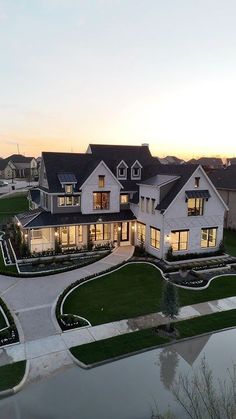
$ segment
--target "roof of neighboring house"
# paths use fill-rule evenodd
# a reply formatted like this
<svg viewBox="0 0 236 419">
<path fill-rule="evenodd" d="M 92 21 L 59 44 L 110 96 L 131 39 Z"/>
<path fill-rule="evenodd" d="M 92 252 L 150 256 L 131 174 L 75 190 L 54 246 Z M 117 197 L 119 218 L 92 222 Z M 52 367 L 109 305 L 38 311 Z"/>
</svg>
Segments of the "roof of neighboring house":
<svg viewBox="0 0 236 419">
<path fill-rule="evenodd" d="M 236 165 L 232 165 L 225 168 L 224 168 L 216 170 L 209 174 L 209 176 L 212 182 L 217 189 L 227 189 L 236 190 Z"/>
<path fill-rule="evenodd" d="M 187 164 L 199 164 L 203 166 L 220 167 L 223 165 L 223 162 L 221 158 L 209 157 L 202 157 L 198 159 L 192 159 L 187 162 Z"/>
<path fill-rule="evenodd" d="M 35 158 L 33 157 L 27 157 L 23 155 L 19 154 L 14 154 L 10 156 L 9 156 L 4 160 L 8 161 L 12 161 L 14 163 L 29 163 Z"/>
<path fill-rule="evenodd" d="M 28 191 L 28 195 L 32 201 L 38 205 L 40 204 L 40 190 L 35 188 L 33 188 Z"/>
<path fill-rule="evenodd" d="M 108 222 L 131 221 L 136 219 L 136 218 L 132 211 L 128 209 L 115 213 L 90 214 L 74 213 L 70 213 L 52 214 L 41 209 L 37 209 L 20 214 L 17 214 L 17 218 L 21 223 L 23 228 L 37 228 L 51 226 L 63 226 L 68 225 L 89 224 L 101 222 Z"/>
<path fill-rule="evenodd" d="M 232 157 L 234 158 L 228 158 L 227 161 L 229 163 L 232 165 L 236 165 L 236 157 Z"/>
</svg>

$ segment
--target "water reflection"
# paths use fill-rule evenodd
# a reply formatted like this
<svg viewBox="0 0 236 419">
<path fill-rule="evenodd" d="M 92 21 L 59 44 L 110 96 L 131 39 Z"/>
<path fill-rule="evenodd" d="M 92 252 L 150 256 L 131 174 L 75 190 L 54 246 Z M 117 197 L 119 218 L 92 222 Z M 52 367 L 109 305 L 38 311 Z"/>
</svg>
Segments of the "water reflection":
<svg viewBox="0 0 236 419">
<path fill-rule="evenodd" d="M 178 355 L 174 348 L 172 350 L 172 346 L 168 346 L 160 352 L 159 356 L 160 374 L 160 378 L 162 382 L 167 389 L 171 389 L 170 388 L 174 381 L 175 377 L 176 371 L 179 361 Z"/>
<path fill-rule="evenodd" d="M 215 377 L 224 377 L 235 359 L 235 349 L 236 329 L 216 334 L 178 343 L 165 348 L 153 350 L 90 370 L 85 370 L 75 367 L 55 375 L 47 379 L 26 386 L 22 391 L 7 399 L 0 400 L 0 419 L 91 419 L 97 417 L 104 419 L 150 419 L 152 411 L 156 403 L 161 412 L 165 412 L 169 406 L 174 411 L 177 418 L 185 419 L 182 408 L 174 400 L 173 394 L 169 389 L 174 380 L 178 378 L 179 374 L 192 373 L 192 366 L 198 369 L 204 351 L 208 365 L 214 372 Z"/>
</svg>

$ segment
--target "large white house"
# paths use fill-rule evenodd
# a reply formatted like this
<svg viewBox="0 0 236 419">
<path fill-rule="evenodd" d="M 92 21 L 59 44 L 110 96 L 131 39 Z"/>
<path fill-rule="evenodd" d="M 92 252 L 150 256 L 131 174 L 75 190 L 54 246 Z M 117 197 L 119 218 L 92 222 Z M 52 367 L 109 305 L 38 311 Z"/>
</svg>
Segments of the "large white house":
<svg viewBox="0 0 236 419">
<path fill-rule="evenodd" d="M 29 246 L 31 252 L 39 252 L 54 248 L 58 244 L 65 249 L 84 246 L 90 243 L 96 244 L 111 241 L 117 245 L 138 244 L 142 241 L 149 253 L 159 258 L 164 258 L 170 245 L 175 254 L 212 252 L 217 250 L 223 237 L 224 213 L 228 208 L 201 166 L 191 165 L 162 165 L 151 155 L 148 145 L 136 146 L 90 145 L 86 153 L 67 153 L 43 152 L 39 180 L 40 200 L 38 208 L 18 215 L 16 219 Z"/>
</svg>

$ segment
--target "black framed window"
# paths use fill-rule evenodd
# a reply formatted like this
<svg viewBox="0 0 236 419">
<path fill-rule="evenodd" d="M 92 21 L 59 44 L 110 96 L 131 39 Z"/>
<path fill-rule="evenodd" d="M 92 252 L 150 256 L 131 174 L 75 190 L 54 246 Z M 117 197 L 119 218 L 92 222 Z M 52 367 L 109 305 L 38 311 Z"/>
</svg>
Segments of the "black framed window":
<svg viewBox="0 0 236 419">
<path fill-rule="evenodd" d="M 92 241 L 99 241 L 106 240 L 110 240 L 110 224 L 92 224 L 94 225 L 90 225 L 90 237 Z"/>
<path fill-rule="evenodd" d="M 160 249 L 160 230 L 153 227 L 150 227 L 150 245 L 155 248 Z"/>
<path fill-rule="evenodd" d="M 186 250 L 188 249 L 188 240 L 189 230 L 181 230 L 179 231 L 171 231 L 171 244 L 173 251 L 177 251 Z"/>
<path fill-rule="evenodd" d="M 203 248 L 214 247 L 216 246 L 217 236 L 217 228 L 215 227 L 213 228 L 203 228 L 201 231 L 201 247 Z"/>
<path fill-rule="evenodd" d="M 204 209 L 204 199 L 202 198 L 189 198 L 188 201 L 188 216 L 198 216 L 203 215 Z"/>
<path fill-rule="evenodd" d="M 96 210 L 100 210 L 105 209 L 105 210 L 109 209 L 110 205 L 110 192 L 94 192 L 93 195 L 93 209 Z"/>
</svg>

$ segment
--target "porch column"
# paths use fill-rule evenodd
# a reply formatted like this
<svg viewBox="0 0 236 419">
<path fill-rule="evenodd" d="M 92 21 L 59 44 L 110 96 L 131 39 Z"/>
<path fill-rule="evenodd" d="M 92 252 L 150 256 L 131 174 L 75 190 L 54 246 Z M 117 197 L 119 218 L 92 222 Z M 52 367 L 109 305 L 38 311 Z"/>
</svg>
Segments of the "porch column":
<svg viewBox="0 0 236 419">
<path fill-rule="evenodd" d="M 135 245 L 135 226 L 136 226 L 135 222 L 131 222 L 131 245 Z"/>
<path fill-rule="evenodd" d="M 118 223 L 118 227 L 117 238 L 117 246 L 120 246 L 121 238 L 122 223 L 120 223 L 122 222 Z"/>
</svg>

